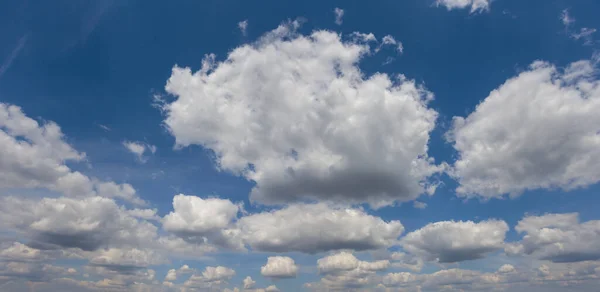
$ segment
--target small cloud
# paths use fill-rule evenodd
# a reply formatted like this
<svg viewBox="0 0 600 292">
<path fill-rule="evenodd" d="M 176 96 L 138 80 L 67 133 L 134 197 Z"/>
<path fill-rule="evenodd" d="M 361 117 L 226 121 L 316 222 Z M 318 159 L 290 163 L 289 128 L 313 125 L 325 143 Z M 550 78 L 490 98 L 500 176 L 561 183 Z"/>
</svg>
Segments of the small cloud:
<svg viewBox="0 0 600 292">
<path fill-rule="evenodd" d="M 485 11 L 489 11 L 492 0 L 437 0 L 434 5 L 438 7 L 443 5 L 448 11 L 456 9 L 461 9 L 470 8 L 470 13 L 477 13 Z"/>
<path fill-rule="evenodd" d="M 570 16 L 569 11 L 568 9 L 564 9 L 561 14 L 561 16 L 560 18 L 563 24 L 567 27 L 571 25 L 571 24 L 575 22 L 575 19 Z"/>
<path fill-rule="evenodd" d="M 108 126 L 101 124 L 97 124 L 98 126 L 99 127 L 105 131 L 111 131 L 111 127 L 110 129 Z"/>
<path fill-rule="evenodd" d="M 238 27 L 240 30 L 242 34 L 242 35 L 246 36 L 247 34 L 247 32 L 248 20 L 244 20 L 238 23 Z"/>
<path fill-rule="evenodd" d="M 585 45 L 591 45 L 594 41 L 592 36 L 597 30 L 593 28 L 589 28 L 585 27 L 580 29 L 579 32 L 572 30 L 572 25 L 576 20 L 570 14 L 568 9 L 564 9 L 561 14 L 560 19 L 565 27 L 565 30 L 569 37 L 576 40 L 583 40 Z"/>
<path fill-rule="evenodd" d="M 123 146 L 127 148 L 127 150 L 134 154 L 137 158 L 139 162 L 143 163 L 147 162 L 148 158 L 143 155 L 148 151 L 153 154 L 156 152 L 157 148 L 156 146 L 141 142 L 139 142 L 123 141 Z"/>
<path fill-rule="evenodd" d="M 401 42 L 397 41 L 396 41 L 394 37 L 390 35 L 385 35 L 387 36 L 384 36 L 381 43 L 375 50 L 375 52 L 376 52 L 380 51 L 383 46 L 393 46 L 397 47 L 395 48 L 398 53 L 398 54 L 402 54 L 404 50 L 403 44 Z"/>
<path fill-rule="evenodd" d="M 585 28 L 585 27 L 580 29 L 580 32 L 576 33 L 571 33 L 570 35 L 573 39 L 578 40 L 583 39 L 585 45 L 589 45 L 593 43 L 593 39 L 592 36 L 596 31 L 596 29 L 592 28 Z"/>
<path fill-rule="evenodd" d="M 423 202 L 415 201 L 414 200 L 413 206 L 418 209 L 425 209 L 427 206 L 427 204 Z"/>
<path fill-rule="evenodd" d="M 335 22 L 337 25 L 341 25 L 343 22 L 344 10 L 336 7 L 334 10 L 335 18 Z"/>
</svg>

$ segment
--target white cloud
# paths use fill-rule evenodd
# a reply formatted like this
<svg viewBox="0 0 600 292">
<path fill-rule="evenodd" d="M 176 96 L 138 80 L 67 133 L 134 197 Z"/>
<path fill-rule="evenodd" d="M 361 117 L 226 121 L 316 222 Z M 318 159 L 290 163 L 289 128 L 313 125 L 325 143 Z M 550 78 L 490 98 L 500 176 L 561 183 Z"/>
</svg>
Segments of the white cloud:
<svg viewBox="0 0 600 292">
<path fill-rule="evenodd" d="M 492 0 L 436 0 L 435 5 L 440 6 L 445 6 L 448 10 L 469 8 L 470 6 L 471 13 L 475 13 L 489 10 Z"/>
<path fill-rule="evenodd" d="M 561 16 L 560 18 L 564 26 L 567 28 L 573 23 L 575 22 L 575 19 L 571 17 L 568 9 L 564 9 L 561 14 Z"/>
<path fill-rule="evenodd" d="M 353 254 L 346 252 L 339 253 L 322 258 L 317 261 L 317 267 L 320 273 L 323 277 L 320 282 L 312 284 L 321 290 L 330 291 L 346 290 L 366 287 L 375 281 L 376 276 L 376 272 L 383 271 L 389 268 L 390 264 L 389 260 L 383 260 L 371 262 L 358 260 Z"/>
<path fill-rule="evenodd" d="M 103 182 L 86 176 L 79 172 L 71 170 L 65 163 L 70 162 L 82 162 L 85 158 L 85 154 L 77 151 L 64 141 L 63 133 L 57 124 L 50 122 L 41 125 L 36 121 L 26 116 L 18 106 L 0 103 L 0 188 L 17 188 L 32 189 L 43 188 L 58 192 L 71 197 L 93 196 L 98 195 L 108 197 L 120 198 L 136 204 L 144 204 L 142 200 L 138 198 L 134 189 L 128 184 L 117 184 L 113 182 Z"/>
<path fill-rule="evenodd" d="M 28 245 L 45 249 L 78 248 L 88 251 L 96 250 L 110 244 L 114 246 L 142 246 L 156 238 L 157 227 L 147 222 L 139 221 L 129 215 L 111 199 L 99 197 L 92 197 L 79 199 L 67 198 L 45 198 L 41 200 L 31 200 L 13 197 L 6 197 L 1 199 L 0 210 L 0 226 L 24 233 L 30 240 Z"/>
<path fill-rule="evenodd" d="M 340 252 L 340 253 L 329 256 L 322 258 L 317 261 L 317 266 L 319 273 L 324 274 L 334 273 L 342 271 L 349 271 L 358 268 L 359 261 L 353 254 L 346 252 Z"/>
<path fill-rule="evenodd" d="M 231 223 L 237 218 L 237 213 L 241 210 L 239 206 L 226 199 L 211 198 L 203 199 L 199 197 L 180 194 L 173 197 L 173 208 L 175 209 L 163 218 L 163 228 L 167 231 L 172 232 L 190 242 L 202 243 L 206 242 L 221 246 L 238 249 L 243 249 L 243 245 L 239 240 L 237 230 L 229 229 Z"/>
<path fill-rule="evenodd" d="M 243 20 L 238 23 L 238 27 L 240 30 L 242 34 L 242 35 L 246 36 L 247 34 L 247 32 L 248 20 Z"/>
<path fill-rule="evenodd" d="M 503 221 L 490 220 L 477 223 L 470 221 L 444 221 L 429 224 L 422 228 L 407 234 L 401 241 L 403 248 L 409 252 L 421 256 L 426 260 L 431 261 L 436 261 L 443 263 L 457 262 L 476 259 L 484 257 L 488 253 L 501 249 L 504 245 L 505 234 L 509 230 L 508 225 Z"/>
<path fill-rule="evenodd" d="M 298 271 L 298 268 L 295 263 L 293 259 L 289 257 L 279 256 L 268 257 L 267 264 L 261 267 L 261 274 L 266 277 L 275 278 L 295 278 Z"/>
<path fill-rule="evenodd" d="M 248 289 L 253 289 L 256 283 L 250 276 L 247 276 L 243 281 L 243 287 L 245 290 Z"/>
<path fill-rule="evenodd" d="M 157 148 L 156 146 L 148 144 L 143 142 L 131 141 L 123 141 L 123 146 L 129 151 L 135 155 L 139 162 L 143 163 L 147 162 L 148 158 L 148 157 L 143 155 L 147 152 L 151 152 L 149 153 L 153 154 L 156 152 Z"/>
<path fill-rule="evenodd" d="M 420 257 L 402 252 L 395 252 L 390 255 L 391 266 L 396 268 L 407 269 L 418 272 L 422 269 L 424 265 L 424 261 Z"/>
<path fill-rule="evenodd" d="M 299 251 L 309 253 L 315 253 L 324 251 L 345 249 L 364 250 L 388 247 L 396 243 L 398 238 L 404 229 L 399 221 L 384 222 L 381 218 L 372 216 L 358 209 L 344 208 L 333 208 L 323 204 L 292 205 L 280 210 L 256 214 L 243 217 L 238 221 L 238 227 L 240 228 L 246 242 L 255 250 L 279 252 Z"/>
<path fill-rule="evenodd" d="M 202 69 L 194 73 L 188 68 L 174 67 L 165 90 L 176 97 L 175 101 L 162 105 L 166 116 L 165 123 L 180 147 L 196 144 L 215 151 L 218 169 L 243 176 L 257 183 L 250 195 L 252 201 L 270 204 L 277 204 L 310 199 L 359 203 L 366 202 L 376 207 L 389 205 L 396 201 L 409 201 L 421 195 L 430 183 L 429 176 L 442 170 L 427 155 L 429 137 L 438 114 L 427 106 L 433 95 L 411 80 L 401 77 L 391 78 L 382 72 L 366 77 L 357 66 L 363 56 L 371 52 L 368 45 L 358 41 L 343 41 L 338 34 L 327 31 L 316 31 L 308 36 L 298 35 L 295 30 L 300 24 L 294 22 L 282 26 L 267 34 L 256 43 L 239 47 L 230 52 L 225 62 L 216 62 L 213 54 L 203 61 Z"/>
<path fill-rule="evenodd" d="M 425 209 L 427 206 L 427 204 L 423 202 L 418 201 L 414 201 L 413 204 L 414 207 L 418 209 Z"/>
<path fill-rule="evenodd" d="M 217 289 L 228 282 L 236 273 L 234 270 L 223 266 L 211 267 L 210 266 L 205 268 L 201 275 L 193 275 L 182 285 L 186 288 L 199 289 L 206 289 L 210 291 L 219 290 Z"/>
<path fill-rule="evenodd" d="M 110 248 L 105 250 L 101 250 L 98 255 L 94 256 L 90 261 L 91 265 L 103 267 L 120 272 L 126 272 L 139 269 L 146 268 L 150 266 L 166 263 L 166 259 L 161 255 L 154 251 L 149 249 L 142 249 L 134 248 L 126 249 Z"/>
<path fill-rule="evenodd" d="M 344 10 L 336 7 L 334 10 L 335 18 L 335 22 L 337 25 L 341 25 L 343 22 Z"/>
<path fill-rule="evenodd" d="M 505 194 L 517 195 L 526 190 L 559 188 L 569 190 L 594 184 L 600 180 L 600 115 L 595 114 L 600 111 L 600 82 L 593 76 L 596 70 L 590 61 L 573 62 L 562 71 L 547 63 L 538 61 L 532 64 L 528 70 L 511 79 L 490 94 L 467 118 L 455 117 L 452 131 L 448 135 L 459 155 L 459 159 L 455 162 L 453 175 L 461 182 L 456 193 L 465 197 L 479 196 L 485 198 L 499 197 Z"/>
<path fill-rule="evenodd" d="M 569 213 L 565 214 L 550 214 L 539 216 L 529 216 L 522 219 L 515 228 L 517 232 L 525 234 L 519 245 L 521 248 L 517 251 L 527 254 L 532 254 L 540 259 L 547 260 L 554 262 L 573 262 L 595 260 L 600 260 L 600 220 L 594 220 L 581 223 L 579 222 L 577 213 Z"/>
</svg>

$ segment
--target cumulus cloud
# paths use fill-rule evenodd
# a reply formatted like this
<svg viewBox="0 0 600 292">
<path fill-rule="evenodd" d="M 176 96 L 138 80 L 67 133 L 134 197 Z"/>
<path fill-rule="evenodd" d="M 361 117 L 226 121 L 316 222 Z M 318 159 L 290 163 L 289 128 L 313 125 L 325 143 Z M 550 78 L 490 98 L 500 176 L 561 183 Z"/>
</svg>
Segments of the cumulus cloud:
<svg viewBox="0 0 600 292">
<path fill-rule="evenodd" d="M 156 237 L 157 228 L 153 225 L 130 216 L 111 199 L 99 197 L 92 197 L 79 199 L 60 197 L 62 198 L 44 198 L 40 200 L 34 200 L 12 197 L 1 198 L 0 209 L 0 226 L 24 233 L 30 240 L 27 245 L 41 249 L 80 248 L 85 251 L 93 251 L 111 244 L 121 246 L 139 246 L 152 240 Z"/>
<path fill-rule="evenodd" d="M 255 214 L 243 217 L 237 222 L 246 242 L 255 250 L 279 252 L 299 251 L 309 253 L 315 253 L 324 251 L 345 249 L 364 250 L 388 247 L 396 243 L 404 228 L 399 221 L 384 222 L 381 218 L 369 215 L 359 209 L 345 208 L 334 208 L 322 203 L 318 204 L 310 204 L 292 205 L 280 210 Z"/>
<path fill-rule="evenodd" d="M 460 9 L 465 9 L 470 8 L 470 12 L 473 13 L 488 11 L 490 7 L 492 0 L 436 0 L 435 5 L 439 7 L 440 6 L 444 6 L 447 10 Z"/>
<path fill-rule="evenodd" d="M 298 268 L 295 263 L 293 259 L 289 257 L 279 256 L 268 257 L 267 264 L 261 267 L 261 274 L 266 277 L 275 278 L 291 278 L 296 277 L 297 271 L 298 273 Z"/>
<path fill-rule="evenodd" d="M 130 152 L 135 155 L 139 162 L 143 163 L 147 162 L 148 158 L 149 157 L 143 155 L 149 151 L 152 155 L 156 152 L 157 148 L 156 146 L 148 144 L 143 142 L 131 141 L 123 141 L 123 146 Z"/>
<path fill-rule="evenodd" d="M 529 216 L 522 219 L 515 228 L 516 231 L 525 235 L 518 245 L 519 249 L 514 254 L 519 252 L 535 256 L 541 259 L 559 263 L 564 262 L 574 262 L 594 260 L 600 260 L 600 220 L 593 220 L 581 223 L 579 221 L 577 213 L 569 213 L 565 214 L 548 214 L 540 216 Z"/>
<path fill-rule="evenodd" d="M 570 190 L 600 182 L 600 116 L 596 114 L 600 109 L 600 81 L 595 78 L 595 64 L 589 61 L 575 62 L 560 70 L 549 63 L 539 61 L 533 63 L 528 70 L 511 79 L 495 90 L 466 118 L 454 117 L 452 130 L 448 135 L 459 155 L 452 174 L 461 183 L 456 192 L 461 196 L 490 198 L 499 197 L 505 194 L 517 195 L 527 190 L 560 188 L 564 190 Z"/>
<path fill-rule="evenodd" d="M 334 10 L 335 18 L 335 22 L 337 25 L 341 25 L 343 22 L 344 10 L 336 7 Z"/>
<path fill-rule="evenodd" d="M 247 290 L 247 289 L 251 289 L 255 287 L 256 281 L 255 281 L 249 276 L 247 276 L 243 281 L 243 288 Z"/>
<path fill-rule="evenodd" d="M 223 266 L 212 267 L 208 266 L 200 275 L 193 275 L 182 285 L 187 288 L 198 289 L 216 289 L 227 283 L 236 273 L 234 270 Z"/>
<path fill-rule="evenodd" d="M 315 290 L 335 291 L 362 288 L 366 287 L 376 281 L 376 273 L 388 269 L 390 265 L 389 260 L 382 260 L 371 262 L 358 260 L 352 253 L 346 252 L 341 252 L 317 260 L 317 267 L 320 273 L 324 277 L 317 283 L 312 283 L 309 287 L 316 288 Z"/>
<path fill-rule="evenodd" d="M 366 43 L 355 39 L 344 41 L 340 35 L 327 31 L 316 31 L 307 36 L 297 34 L 298 22 L 291 22 L 269 32 L 256 43 L 235 48 L 223 62 L 216 62 L 214 54 L 205 58 L 201 69 L 193 73 L 190 68 L 174 67 L 165 90 L 177 98 L 162 105 L 166 118 L 164 122 L 180 147 L 196 144 L 214 151 L 217 167 L 221 170 L 242 176 L 257 184 L 250 193 L 251 200 L 267 204 L 280 204 L 296 201 L 317 200 L 340 201 L 347 203 L 368 203 L 375 207 L 379 207 L 416 198 L 431 184 L 429 176 L 442 170 L 427 154 L 429 137 L 438 114 L 427 106 L 433 94 L 402 75 L 394 78 L 380 72 L 367 77 L 357 66 L 361 59 L 372 51 Z"/>
<path fill-rule="evenodd" d="M 177 235 L 190 242 L 206 242 L 231 248 L 244 249 L 237 236 L 238 234 L 237 230 L 229 229 L 230 225 L 236 217 L 241 207 L 226 199 L 210 198 L 203 199 L 199 197 L 180 194 L 173 197 L 173 206 L 174 210 L 168 214 L 163 218 L 163 228 Z"/>
<path fill-rule="evenodd" d="M 482 258 L 488 253 L 501 249 L 504 245 L 505 234 L 509 230 L 508 226 L 504 221 L 492 220 L 477 223 L 470 221 L 444 221 L 429 224 L 422 228 L 407 234 L 401 241 L 402 246 L 406 251 L 420 256 L 429 261 L 436 261 L 442 263 L 446 263 L 457 262 Z"/>
<path fill-rule="evenodd" d="M 70 169 L 65 162 L 82 162 L 85 158 L 85 154 L 77 151 L 65 142 L 63 133 L 57 124 L 50 122 L 40 125 L 37 121 L 26 116 L 19 106 L 0 103 L 0 188 L 15 188 L 32 189 L 41 188 L 59 192 L 67 196 L 76 197 L 98 195 L 108 197 L 114 197 L 129 201 L 136 204 L 144 204 L 142 200 L 138 198 L 132 186 L 128 184 L 117 184 L 113 182 L 104 182 L 88 177 L 81 173 Z"/>
</svg>

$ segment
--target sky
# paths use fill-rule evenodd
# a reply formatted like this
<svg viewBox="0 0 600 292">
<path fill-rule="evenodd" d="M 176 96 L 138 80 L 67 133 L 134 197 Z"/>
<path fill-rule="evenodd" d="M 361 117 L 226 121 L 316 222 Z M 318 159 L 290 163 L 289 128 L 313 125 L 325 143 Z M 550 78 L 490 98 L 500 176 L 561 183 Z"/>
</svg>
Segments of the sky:
<svg viewBox="0 0 600 292">
<path fill-rule="evenodd" d="M 600 2 L 593 0 L 520 0 L 236 1 L 34 0 L 0 2 L 0 291 L 560 291 L 595 291 L 600 283 L 600 115 L 600 35 Z"/>
</svg>

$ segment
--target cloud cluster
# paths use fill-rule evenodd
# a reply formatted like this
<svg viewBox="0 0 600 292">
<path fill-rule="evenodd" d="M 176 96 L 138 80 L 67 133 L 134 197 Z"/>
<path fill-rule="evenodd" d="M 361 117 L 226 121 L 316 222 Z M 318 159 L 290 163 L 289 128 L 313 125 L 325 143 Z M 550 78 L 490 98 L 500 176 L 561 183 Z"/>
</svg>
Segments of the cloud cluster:
<svg viewBox="0 0 600 292">
<path fill-rule="evenodd" d="M 144 203 L 137 195 L 135 190 L 130 184 L 117 184 L 113 182 L 104 182 L 87 176 L 77 171 L 72 171 L 65 163 L 70 162 L 81 162 L 85 160 L 85 154 L 77 151 L 66 142 L 59 126 L 52 122 L 41 124 L 25 115 L 19 106 L 0 103 L 0 188 L 33 189 L 41 188 L 55 191 L 70 197 L 95 196 L 114 197 L 138 204 Z"/>
<path fill-rule="evenodd" d="M 566 214 L 548 214 L 540 216 L 528 216 L 519 221 L 515 229 L 519 233 L 524 234 L 523 238 L 516 246 L 517 253 L 520 252 L 525 254 L 532 255 L 540 259 L 560 263 L 577 262 L 581 261 L 600 260 L 600 220 L 593 220 L 581 223 L 579 222 L 577 213 L 568 213 Z"/>
</svg>

